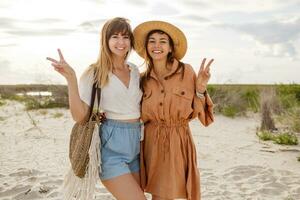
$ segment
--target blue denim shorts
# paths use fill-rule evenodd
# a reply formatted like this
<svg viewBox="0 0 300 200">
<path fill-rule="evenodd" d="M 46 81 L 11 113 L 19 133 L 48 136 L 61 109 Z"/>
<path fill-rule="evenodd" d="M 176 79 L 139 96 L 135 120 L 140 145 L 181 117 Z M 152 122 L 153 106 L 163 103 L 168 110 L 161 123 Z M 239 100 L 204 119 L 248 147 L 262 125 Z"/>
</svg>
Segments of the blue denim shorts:
<svg viewBox="0 0 300 200">
<path fill-rule="evenodd" d="M 137 172 L 140 170 L 139 163 L 140 144 L 141 132 L 141 123 L 139 122 L 132 123 L 116 121 L 116 120 L 107 119 L 101 126 L 100 133 L 101 143 L 101 159 L 102 163 L 101 165 L 102 171 L 100 174 L 100 179 L 105 180 L 113 178 L 124 174 Z"/>
</svg>

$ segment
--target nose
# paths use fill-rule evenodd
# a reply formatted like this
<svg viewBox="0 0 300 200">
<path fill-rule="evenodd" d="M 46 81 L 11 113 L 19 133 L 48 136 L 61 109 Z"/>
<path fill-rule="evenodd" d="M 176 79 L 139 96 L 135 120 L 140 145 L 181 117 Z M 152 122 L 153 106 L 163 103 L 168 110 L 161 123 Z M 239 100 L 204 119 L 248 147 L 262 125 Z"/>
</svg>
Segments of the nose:
<svg viewBox="0 0 300 200">
<path fill-rule="evenodd" d="M 154 47 L 157 47 L 155 48 L 160 47 L 160 43 L 159 42 L 155 42 L 154 45 Z"/>
<path fill-rule="evenodd" d="M 118 39 L 118 43 L 120 44 L 124 44 L 125 40 L 125 39 L 121 37 L 121 38 Z"/>
</svg>

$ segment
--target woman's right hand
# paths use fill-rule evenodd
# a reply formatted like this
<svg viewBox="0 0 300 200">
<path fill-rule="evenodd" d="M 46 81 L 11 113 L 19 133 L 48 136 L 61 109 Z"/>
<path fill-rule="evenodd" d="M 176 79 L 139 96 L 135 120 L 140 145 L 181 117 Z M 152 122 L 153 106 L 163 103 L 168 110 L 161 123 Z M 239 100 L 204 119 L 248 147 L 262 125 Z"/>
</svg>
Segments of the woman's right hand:
<svg viewBox="0 0 300 200">
<path fill-rule="evenodd" d="M 52 62 L 51 64 L 58 73 L 59 73 L 66 78 L 67 81 L 70 81 L 74 76 L 75 78 L 75 72 L 71 66 L 66 62 L 60 49 L 58 49 L 58 52 L 60 60 L 58 61 L 52 58 L 48 57 L 46 59 Z"/>
</svg>

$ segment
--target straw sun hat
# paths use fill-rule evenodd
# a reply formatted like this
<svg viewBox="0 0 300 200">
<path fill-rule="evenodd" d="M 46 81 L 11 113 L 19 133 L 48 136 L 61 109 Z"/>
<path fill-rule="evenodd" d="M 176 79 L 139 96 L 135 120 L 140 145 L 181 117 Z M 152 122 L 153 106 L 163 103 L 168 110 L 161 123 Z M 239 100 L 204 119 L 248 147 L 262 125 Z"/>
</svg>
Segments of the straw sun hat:
<svg viewBox="0 0 300 200">
<path fill-rule="evenodd" d="M 169 35 L 172 39 L 174 43 L 175 54 L 174 52 L 174 54 L 175 58 L 179 60 L 184 57 L 185 54 L 187 49 L 187 42 L 186 38 L 184 34 L 180 29 L 173 25 L 169 23 L 162 21 L 148 21 L 138 25 L 133 31 L 135 43 L 135 49 L 138 54 L 142 57 L 144 58 L 146 54 L 145 44 L 147 35 L 150 31 L 155 30 L 161 30 Z"/>
</svg>

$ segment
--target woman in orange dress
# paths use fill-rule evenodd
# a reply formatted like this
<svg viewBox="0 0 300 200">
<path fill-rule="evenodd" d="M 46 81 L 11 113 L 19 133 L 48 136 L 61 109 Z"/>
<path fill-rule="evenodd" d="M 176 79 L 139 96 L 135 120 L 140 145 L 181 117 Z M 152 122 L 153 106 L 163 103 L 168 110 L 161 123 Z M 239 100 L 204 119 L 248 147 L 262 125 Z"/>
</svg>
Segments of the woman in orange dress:
<svg viewBox="0 0 300 200">
<path fill-rule="evenodd" d="M 162 21 L 148 21 L 137 26 L 134 31 L 135 47 L 138 54 L 146 60 L 146 70 L 141 79 L 141 84 L 144 94 L 142 100 L 142 119 L 145 125 L 144 134 L 144 139 L 141 145 L 141 180 L 144 191 L 152 194 L 152 200 L 182 199 L 195 200 L 200 200 L 200 182 L 199 171 L 197 167 L 197 158 L 196 151 L 188 122 L 197 117 L 204 126 L 207 126 L 213 122 L 213 104 L 206 90 L 208 81 L 210 77 L 210 66 L 213 59 L 206 64 L 204 58 L 197 76 L 192 67 L 188 64 L 184 64 L 180 60 L 186 53 L 187 45 L 186 38 L 182 31 L 173 25 Z"/>
</svg>

